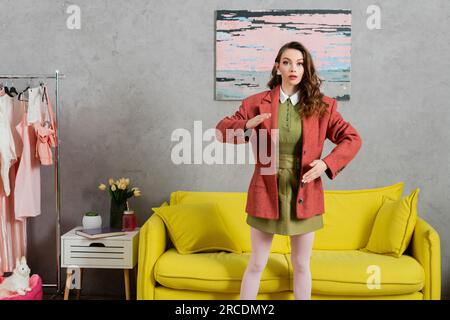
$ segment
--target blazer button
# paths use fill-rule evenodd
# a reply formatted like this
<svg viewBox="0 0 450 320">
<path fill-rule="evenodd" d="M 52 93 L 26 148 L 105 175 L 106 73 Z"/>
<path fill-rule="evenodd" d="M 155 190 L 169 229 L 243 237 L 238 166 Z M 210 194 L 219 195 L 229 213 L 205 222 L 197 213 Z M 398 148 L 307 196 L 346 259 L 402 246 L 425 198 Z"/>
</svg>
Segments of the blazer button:
<svg viewBox="0 0 450 320">
<path fill-rule="evenodd" d="M 303 203 L 303 199 L 301 197 L 299 200 L 300 205 L 301 204 Z"/>
</svg>

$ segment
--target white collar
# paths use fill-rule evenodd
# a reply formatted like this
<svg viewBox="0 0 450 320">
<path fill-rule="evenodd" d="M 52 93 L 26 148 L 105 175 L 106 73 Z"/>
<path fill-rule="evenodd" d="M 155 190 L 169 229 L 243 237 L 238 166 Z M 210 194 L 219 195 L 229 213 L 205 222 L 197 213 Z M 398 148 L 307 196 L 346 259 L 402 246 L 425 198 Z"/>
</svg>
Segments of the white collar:
<svg viewBox="0 0 450 320">
<path fill-rule="evenodd" d="M 289 96 L 285 93 L 283 91 L 280 85 L 280 99 L 281 103 L 283 103 L 289 98 L 294 106 L 298 103 L 299 99 L 299 95 L 300 91 L 299 90 L 290 96 Z"/>
</svg>

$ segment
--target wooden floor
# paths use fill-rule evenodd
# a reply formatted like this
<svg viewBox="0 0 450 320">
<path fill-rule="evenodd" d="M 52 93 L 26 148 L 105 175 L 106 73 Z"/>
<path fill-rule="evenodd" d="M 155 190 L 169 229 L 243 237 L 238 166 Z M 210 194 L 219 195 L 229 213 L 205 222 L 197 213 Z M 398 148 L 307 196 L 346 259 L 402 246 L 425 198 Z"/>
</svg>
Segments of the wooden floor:
<svg viewBox="0 0 450 320">
<path fill-rule="evenodd" d="M 83 292 L 81 292 L 80 296 L 80 300 L 123 300 L 126 298 L 123 296 L 101 295 L 91 295 L 83 294 Z M 55 290 L 53 289 L 45 289 L 44 292 L 43 299 L 46 300 L 64 300 L 64 291 L 63 291 L 59 294 L 55 294 Z M 77 300 L 76 290 L 71 290 L 69 297 L 69 300 Z M 134 300 L 137 298 L 132 294 L 130 299 Z"/>
<path fill-rule="evenodd" d="M 95 296 L 81 295 L 80 300 L 120 300 L 124 299 L 122 297 L 106 296 Z M 52 294 L 44 294 L 43 300 L 64 300 L 64 298 L 63 294 L 56 295 Z M 77 300 L 76 295 L 77 294 L 71 294 L 69 298 L 71 300 Z"/>
</svg>

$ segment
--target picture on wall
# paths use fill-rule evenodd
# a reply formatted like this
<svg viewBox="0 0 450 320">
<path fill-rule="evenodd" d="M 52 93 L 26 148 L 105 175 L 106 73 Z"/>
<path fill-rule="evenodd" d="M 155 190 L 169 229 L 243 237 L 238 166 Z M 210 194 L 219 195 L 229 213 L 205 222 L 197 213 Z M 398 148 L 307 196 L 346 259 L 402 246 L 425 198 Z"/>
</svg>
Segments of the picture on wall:
<svg viewBox="0 0 450 320">
<path fill-rule="evenodd" d="M 291 41 L 299 41 L 310 51 L 318 74 L 323 81 L 321 85 L 321 91 L 326 95 L 339 100 L 350 100 L 351 32 L 351 10 L 338 9 L 320 10 L 216 10 L 216 63 L 215 100 L 241 100 L 255 93 L 268 90 L 267 83 L 279 48 L 284 44 Z"/>
</svg>

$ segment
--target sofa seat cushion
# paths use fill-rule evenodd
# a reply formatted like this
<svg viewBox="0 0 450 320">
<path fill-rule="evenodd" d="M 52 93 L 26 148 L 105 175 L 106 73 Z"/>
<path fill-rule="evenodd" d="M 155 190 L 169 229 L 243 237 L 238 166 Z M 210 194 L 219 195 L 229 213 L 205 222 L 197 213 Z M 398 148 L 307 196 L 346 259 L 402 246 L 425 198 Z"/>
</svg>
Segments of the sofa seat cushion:
<svg viewBox="0 0 450 320">
<path fill-rule="evenodd" d="M 241 281 L 250 257 L 250 253 L 231 253 L 222 251 L 210 253 L 200 253 L 181 255 L 173 248 L 169 248 L 158 260 L 155 266 L 154 273 L 155 280 L 163 286 L 175 289 L 235 293 L 240 292 Z M 279 292 L 289 290 L 290 287 L 288 265 L 285 254 L 271 253 L 269 257 L 268 262 L 261 276 L 260 292 Z"/>
<path fill-rule="evenodd" d="M 322 295 L 363 296 L 374 296 L 407 294 L 420 291 L 424 285 L 424 269 L 412 256 L 404 255 L 398 258 L 390 256 L 364 252 L 357 250 L 313 250 L 311 257 L 312 293 Z M 157 282 L 163 286 L 174 289 L 212 292 L 235 293 L 240 292 L 241 281 L 250 257 L 250 253 L 229 253 L 224 251 L 211 253 L 179 254 L 174 248 L 170 248 L 158 260 L 155 266 L 154 275 Z M 292 290 L 293 269 L 290 254 L 271 253 L 266 266 L 262 274 L 259 292 L 264 293 Z"/>
<path fill-rule="evenodd" d="M 410 256 L 404 255 L 398 258 L 386 255 L 363 252 L 359 250 L 313 250 L 311 257 L 312 289 L 313 294 L 370 296 L 377 295 L 387 295 L 406 294 L 420 291 L 424 285 L 424 270 L 417 260 Z M 289 270 L 292 270 L 290 254 L 285 254 L 288 256 Z"/>
</svg>

